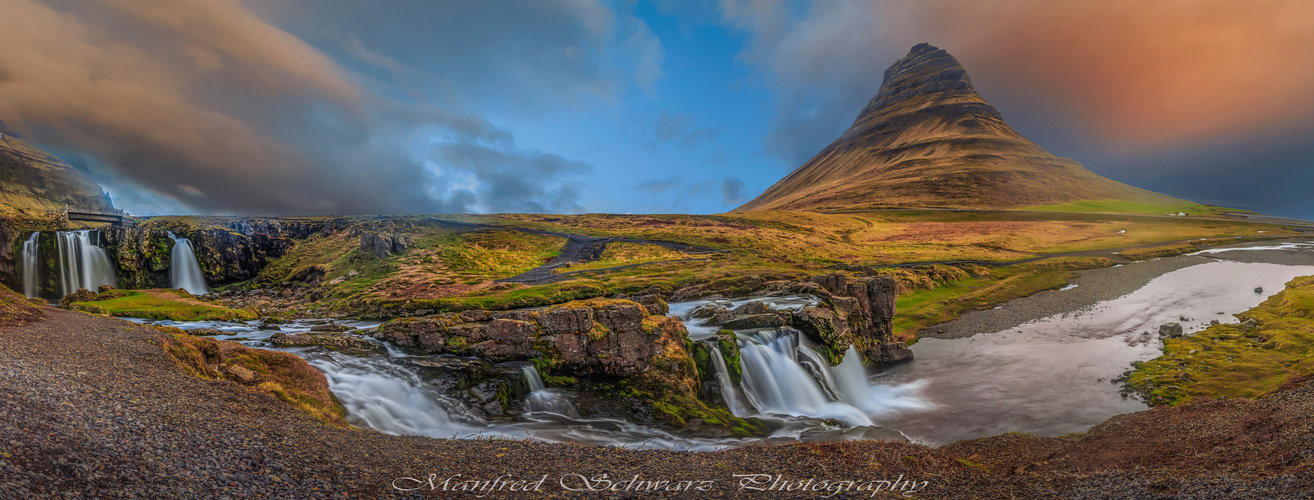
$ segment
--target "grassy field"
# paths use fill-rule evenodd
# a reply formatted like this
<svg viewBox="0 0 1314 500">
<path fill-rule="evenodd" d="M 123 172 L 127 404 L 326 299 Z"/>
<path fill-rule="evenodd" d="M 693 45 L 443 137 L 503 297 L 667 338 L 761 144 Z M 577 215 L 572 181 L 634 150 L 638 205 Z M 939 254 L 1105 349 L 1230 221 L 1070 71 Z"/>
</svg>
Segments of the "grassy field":
<svg viewBox="0 0 1314 500">
<path fill-rule="evenodd" d="M 161 320 L 165 319 L 181 321 L 220 320 L 224 321 L 257 319 L 258 315 L 253 311 L 227 308 L 197 299 L 182 290 L 160 289 L 162 290 L 110 290 L 97 296 L 99 300 L 86 302 L 75 302 L 69 305 L 71 309 L 112 316 L 145 318 Z"/>
<path fill-rule="evenodd" d="M 901 280 L 901 292 L 896 304 L 897 310 L 893 325 L 895 337 L 905 341 L 915 341 L 918 330 L 955 319 L 964 312 L 992 307 L 997 304 L 1045 290 L 1061 288 L 1077 275 L 1074 271 L 1112 265 L 1108 259 L 1092 257 L 1048 259 L 1030 263 L 982 270 L 972 273 L 949 266 L 935 266 L 944 269 L 931 275 L 943 277 L 920 287 L 907 285 L 905 280 Z"/>
<path fill-rule="evenodd" d="M 1253 329 L 1237 324 L 1218 324 L 1189 337 L 1165 340 L 1164 354 L 1159 358 L 1139 364 L 1127 384 L 1144 395 L 1153 404 L 1178 404 L 1199 398 L 1253 398 L 1273 391 L 1289 379 L 1314 373 L 1314 275 L 1293 279 L 1283 291 L 1274 295 L 1258 306 L 1237 317 L 1244 319 L 1253 319 L 1258 323 Z"/>
<path fill-rule="evenodd" d="M 589 263 L 560 268 L 556 272 L 572 272 L 584 270 L 592 270 L 615 267 L 691 258 L 695 256 L 688 253 L 670 249 L 657 245 L 626 242 L 609 243 L 599 259 Z"/>
<path fill-rule="evenodd" d="M 1184 213 L 1190 216 L 1221 216 L 1227 212 L 1244 213 L 1249 211 L 1224 207 L 1218 207 L 1183 201 L 1182 203 L 1167 203 L 1141 202 L 1122 200 L 1086 200 L 1067 203 L 1037 206 L 1023 208 L 1029 210 L 1064 212 L 1088 212 L 1162 215 Z"/>
</svg>

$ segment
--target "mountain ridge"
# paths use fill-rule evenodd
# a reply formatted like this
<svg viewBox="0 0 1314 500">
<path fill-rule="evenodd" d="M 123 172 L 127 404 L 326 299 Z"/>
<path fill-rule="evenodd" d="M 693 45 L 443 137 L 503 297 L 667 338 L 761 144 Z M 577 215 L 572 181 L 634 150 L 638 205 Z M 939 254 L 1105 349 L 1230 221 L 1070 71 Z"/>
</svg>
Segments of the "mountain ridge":
<svg viewBox="0 0 1314 500">
<path fill-rule="evenodd" d="M 881 88 L 842 135 L 801 166 L 736 211 L 771 210 L 831 211 L 888 208 L 1015 208 L 1092 200 L 1124 200 L 1152 203 L 1190 203 L 1099 176 L 1072 160 L 1053 155 L 1009 127 L 1000 112 L 976 93 L 966 71 L 952 54 L 926 43 L 918 44 L 885 71 Z"/>
</svg>

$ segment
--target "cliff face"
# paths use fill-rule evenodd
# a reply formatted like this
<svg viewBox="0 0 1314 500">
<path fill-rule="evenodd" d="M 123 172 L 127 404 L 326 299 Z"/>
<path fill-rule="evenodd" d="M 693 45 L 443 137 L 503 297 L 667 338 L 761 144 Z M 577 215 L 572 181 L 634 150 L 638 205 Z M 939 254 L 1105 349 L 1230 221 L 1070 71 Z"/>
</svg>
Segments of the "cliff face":
<svg viewBox="0 0 1314 500">
<path fill-rule="evenodd" d="M 1101 177 L 1071 160 L 1056 157 L 1011 129 L 999 112 L 976 93 L 964 68 L 951 54 L 928 44 L 919 44 L 886 71 L 880 90 L 861 112 L 848 130 L 816 156 L 738 210 L 848 210 L 903 207 L 988 208 L 1020 207 L 1098 199 L 1171 202 L 1178 200 Z"/>
</svg>

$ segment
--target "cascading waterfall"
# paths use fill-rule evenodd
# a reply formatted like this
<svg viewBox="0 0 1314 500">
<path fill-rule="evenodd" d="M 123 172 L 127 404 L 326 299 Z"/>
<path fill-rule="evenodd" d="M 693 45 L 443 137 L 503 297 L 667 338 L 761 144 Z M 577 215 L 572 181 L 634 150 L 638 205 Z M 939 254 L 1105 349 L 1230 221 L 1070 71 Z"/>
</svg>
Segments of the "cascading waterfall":
<svg viewBox="0 0 1314 500">
<path fill-rule="evenodd" d="M 798 360 L 799 346 L 796 333 L 789 331 L 763 331 L 743 337 L 740 344 L 743 390 L 752 405 L 765 414 L 771 413 L 829 419 L 833 418 L 852 426 L 870 426 L 874 423 L 863 411 L 843 401 L 833 401 L 819 383 Z M 821 370 L 829 375 L 830 368 L 822 362 Z"/>
<path fill-rule="evenodd" d="M 541 378 L 534 366 L 530 365 L 522 369 L 527 381 L 530 391 L 526 401 L 527 410 L 531 412 L 548 412 L 574 418 L 580 417 L 573 405 L 565 395 L 545 388 Z"/>
<path fill-rule="evenodd" d="M 184 290 L 193 295 L 203 295 L 209 292 L 193 248 L 189 239 L 178 237 L 169 231 L 168 236 L 175 242 L 171 253 L 170 276 L 171 288 Z"/>
<path fill-rule="evenodd" d="M 23 286 L 26 297 L 33 298 L 39 294 L 38 277 L 39 249 L 39 232 L 33 232 L 31 236 L 25 242 L 22 249 L 21 258 Z"/>
<path fill-rule="evenodd" d="M 61 291 L 65 296 L 81 289 L 95 291 L 102 285 L 118 286 L 113 266 L 105 250 L 98 245 L 100 234 L 98 230 L 57 231 L 57 245 L 59 256 Z M 94 233 L 96 242 L 91 238 Z"/>
</svg>

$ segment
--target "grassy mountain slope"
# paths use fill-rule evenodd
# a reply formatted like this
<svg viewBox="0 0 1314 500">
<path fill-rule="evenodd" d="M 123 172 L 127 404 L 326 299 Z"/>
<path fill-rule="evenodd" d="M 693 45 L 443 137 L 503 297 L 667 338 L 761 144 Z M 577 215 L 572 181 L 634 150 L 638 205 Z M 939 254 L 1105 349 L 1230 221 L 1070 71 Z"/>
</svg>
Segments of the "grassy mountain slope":
<svg viewBox="0 0 1314 500">
<path fill-rule="evenodd" d="M 0 215 L 38 215 L 44 211 L 57 209 L 66 204 L 72 207 L 85 209 L 108 210 L 113 208 L 108 195 L 102 191 L 97 183 L 68 164 L 7 131 L 0 128 L 0 174 Z"/>
<path fill-rule="evenodd" d="M 886 71 L 880 90 L 845 133 L 816 156 L 736 211 L 773 210 L 821 211 L 911 207 L 960 208 L 1014 208 L 1067 203 L 1084 200 L 1117 200 L 1149 205 L 1184 204 L 1190 203 L 1101 177 L 1071 160 L 1054 156 L 1007 126 L 1000 113 L 976 93 L 964 69 L 952 55 L 928 44 L 919 44 Z"/>
</svg>

